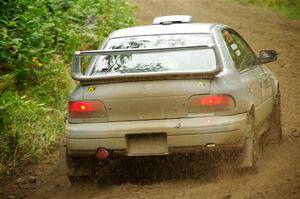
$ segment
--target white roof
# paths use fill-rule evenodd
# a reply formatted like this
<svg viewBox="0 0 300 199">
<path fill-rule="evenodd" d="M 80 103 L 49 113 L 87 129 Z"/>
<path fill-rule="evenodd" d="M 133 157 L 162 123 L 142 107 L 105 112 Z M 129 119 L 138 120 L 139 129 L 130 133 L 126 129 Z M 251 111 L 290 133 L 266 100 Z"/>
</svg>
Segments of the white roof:
<svg viewBox="0 0 300 199">
<path fill-rule="evenodd" d="M 153 24 L 156 25 L 162 24 L 179 23 L 191 23 L 192 21 L 192 16 L 186 15 L 172 15 L 168 16 L 165 16 L 157 17 L 153 20 Z"/>
</svg>

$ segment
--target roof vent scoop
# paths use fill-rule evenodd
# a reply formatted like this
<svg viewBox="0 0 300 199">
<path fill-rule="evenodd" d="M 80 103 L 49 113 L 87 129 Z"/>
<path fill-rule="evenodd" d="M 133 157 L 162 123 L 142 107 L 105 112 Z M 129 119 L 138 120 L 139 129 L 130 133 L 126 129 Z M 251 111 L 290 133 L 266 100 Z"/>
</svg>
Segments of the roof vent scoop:
<svg viewBox="0 0 300 199">
<path fill-rule="evenodd" d="M 192 21 L 192 16 L 186 15 L 171 15 L 169 16 L 163 16 L 154 18 L 153 23 L 153 25 L 167 25 L 177 23 L 191 23 Z"/>
</svg>

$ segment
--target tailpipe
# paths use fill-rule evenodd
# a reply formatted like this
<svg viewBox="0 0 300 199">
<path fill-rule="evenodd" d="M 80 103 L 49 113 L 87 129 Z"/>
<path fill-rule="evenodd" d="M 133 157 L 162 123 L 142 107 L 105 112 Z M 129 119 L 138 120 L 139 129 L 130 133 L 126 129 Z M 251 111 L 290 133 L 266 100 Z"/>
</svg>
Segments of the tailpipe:
<svg viewBox="0 0 300 199">
<path fill-rule="evenodd" d="M 110 154 L 109 151 L 103 148 L 98 148 L 96 153 L 96 157 L 99 161 L 103 161 L 107 159 L 108 158 Z"/>
</svg>

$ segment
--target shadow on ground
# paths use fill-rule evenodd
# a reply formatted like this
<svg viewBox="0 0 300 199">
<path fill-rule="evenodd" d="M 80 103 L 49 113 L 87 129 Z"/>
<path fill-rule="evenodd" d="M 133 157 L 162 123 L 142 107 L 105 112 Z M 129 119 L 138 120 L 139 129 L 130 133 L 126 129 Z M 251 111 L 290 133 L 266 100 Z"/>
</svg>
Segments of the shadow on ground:
<svg viewBox="0 0 300 199">
<path fill-rule="evenodd" d="M 232 174 L 239 174 L 235 164 L 237 160 L 232 158 L 228 159 L 224 158 L 224 154 L 215 154 L 211 155 L 204 153 L 203 154 L 191 155 L 182 155 L 157 157 L 153 157 L 124 158 L 111 161 L 106 165 L 100 166 L 97 171 L 96 181 L 98 184 L 105 185 L 119 184 L 128 183 L 141 185 L 146 184 L 150 184 L 167 181 L 173 181 L 187 179 L 195 179 L 206 182 L 215 180 L 218 177 L 224 175 L 229 172 Z"/>
</svg>

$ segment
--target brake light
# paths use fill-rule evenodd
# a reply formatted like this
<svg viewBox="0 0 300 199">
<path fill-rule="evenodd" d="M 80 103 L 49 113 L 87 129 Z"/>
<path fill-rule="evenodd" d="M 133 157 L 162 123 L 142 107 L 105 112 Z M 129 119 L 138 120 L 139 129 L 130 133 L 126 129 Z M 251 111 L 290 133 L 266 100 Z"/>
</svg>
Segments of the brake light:
<svg viewBox="0 0 300 199">
<path fill-rule="evenodd" d="M 197 96 L 193 96 L 189 99 L 188 108 L 188 112 L 194 113 L 199 112 L 214 112 L 227 111 L 233 109 L 235 105 L 234 101 L 232 97 L 228 95 L 195 95 Z"/>
<path fill-rule="evenodd" d="M 104 104 L 100 101 L 77 101 L 75 102 L 69 102 L 68 107 L 69 118 L 98 118 L 105 117 L 105 108 Z"/>
<path fill-rule="evenodd" d="M 206 96 L 200 97 L 198 102 L 200 105 L 207 106 L 211 106 L 224 105 L 228 105 L 230 102 L 230 97 L 226 95 L 222 96 Z"/>
</svg>

